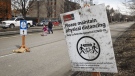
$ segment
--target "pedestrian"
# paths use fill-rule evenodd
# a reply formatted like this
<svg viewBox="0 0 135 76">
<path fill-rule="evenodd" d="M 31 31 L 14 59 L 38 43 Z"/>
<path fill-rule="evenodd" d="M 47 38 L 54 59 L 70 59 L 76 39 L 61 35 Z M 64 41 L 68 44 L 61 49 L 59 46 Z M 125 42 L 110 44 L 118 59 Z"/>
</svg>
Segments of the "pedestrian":
<svg viewBox="0 0 135 76">
<path fill-rule="evenodd" d="M 51 21 L 52 20 L 49 20 L 48 27 L 48 33 L 49 35 L 51 30 L 52 33 L 53 35 L 53 30 L 52 29 L 53 25 Z"/>
<path fill-rule="evenodd" d="M 81 50 L 80 55 L 83 51 L 84 54 L 86 54 L 85 50 L 86 51 L 83 47 L 83 44 L 82 43 L 79 49 Z"/>
<path fill-rule="evenodd" d="M 94 54 L 94 52 L 98 53 L 99 52 L 95 49 L 98 49 L 95 44 L 94 42 L 92 48 Z"/>
<path fill-rule="evenodd" d="M 42 29 L 43 31 L 42 36 L 47 36 L 48 30 L 48 29 L 47 25 L 44 25 Z"/>
</svg>

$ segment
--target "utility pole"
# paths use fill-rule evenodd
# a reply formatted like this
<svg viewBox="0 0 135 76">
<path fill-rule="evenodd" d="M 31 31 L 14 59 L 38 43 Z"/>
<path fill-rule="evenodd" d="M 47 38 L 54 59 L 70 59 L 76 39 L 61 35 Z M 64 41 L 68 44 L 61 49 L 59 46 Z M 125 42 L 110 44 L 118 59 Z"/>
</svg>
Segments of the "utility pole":
<svg viewBox="0 0 135 76">
<path fill-rule="evenodd" d="M 39 0 L 37 0 L 37 11 L 38 23 L 39 21 Z"/>
</svg>

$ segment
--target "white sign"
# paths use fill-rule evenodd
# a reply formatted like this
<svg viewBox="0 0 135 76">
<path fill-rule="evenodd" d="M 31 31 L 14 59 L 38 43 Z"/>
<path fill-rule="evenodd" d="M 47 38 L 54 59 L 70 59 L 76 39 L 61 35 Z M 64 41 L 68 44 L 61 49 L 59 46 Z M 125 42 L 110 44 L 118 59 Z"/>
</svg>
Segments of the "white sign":
<svg viewBox="0 0 135 76">
<path fill-rule="evenodd" d="M 27 35 L 27 30 L 21 29 L 20 30 L 20 35 Z"/>
<path fill-rule="evenodd" d="M 20 23 L 20 34 L 23 35 L 27 35 L 27 21 L 25 20 L 21 20 Z"/>
<path fill-rule="evenodd" d="M 70 59 L 71 57 L 72 69 L 75 71 L 80 71 L 99 72 L 112 72 L 116 73 L 117 71 L 117 70 L 114 53 L 110 32 L 109 25 L 106 12 L 105 5 L 103 4 L 99 5 L 82 8 L 81 9 L 65 13 L 60 15 L 61 17 L 64 33 L 67 43 L 69 51 Z"/>
</svg>

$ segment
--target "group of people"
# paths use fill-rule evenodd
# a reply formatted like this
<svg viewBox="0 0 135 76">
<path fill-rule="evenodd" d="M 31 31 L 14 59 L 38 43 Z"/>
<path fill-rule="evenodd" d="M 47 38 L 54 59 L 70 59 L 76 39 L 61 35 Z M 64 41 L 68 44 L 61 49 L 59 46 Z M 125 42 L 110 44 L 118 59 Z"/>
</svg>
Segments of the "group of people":
<svg viewBox="0 0 135 76">
<path fill-rule="evenodd" d="M 46 35 L 52 33 L 53 35 L 53 30 L 52 29 L 53 25 L 51 21 L 50 19 L 48 25 L 43 25 L 43 30 L 42 28 L 43 32 L 42 36 L 48 36 Z"/>
</svg>

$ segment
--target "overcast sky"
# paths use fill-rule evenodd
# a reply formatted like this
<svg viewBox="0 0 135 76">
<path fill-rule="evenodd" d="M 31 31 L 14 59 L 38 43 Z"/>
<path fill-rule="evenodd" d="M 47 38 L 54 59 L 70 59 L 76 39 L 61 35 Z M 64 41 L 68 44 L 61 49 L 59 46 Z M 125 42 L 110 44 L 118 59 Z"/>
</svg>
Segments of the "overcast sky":
<svg viewBox="0 0 135 76">
<path fill-rule="evenodd" d="M 120 11 L 121 13 L 125 14 L 126 13 L 127 14 L 129 12 L 126 12 L 130 10 L 126 9 L 126 6 L 125 6 L 121 3 L 126 2 L 130 0 L 93 0 L 93 3 L 97 5 L 97 4 L 101 4 L 104 3 L 107 7 L 107 5 L 111 5 L 110 6 L 111 9 L 113 7 L 116 11 L 116 9 Z M 92 0 L 68 0 L 70 1 L 77 2 L 77 3 L 82 2 L 80 3 L 84 2 L 88 2 Z M 81 3 L 81 5 L 82 5 L 82 4 Z"/>
<path fill-rule="evenodd" d="M 130 10 L 126 9 L 126 5 L 125 7 L 122 3 L 126 1 L 129 1 L 127 0 L 93 0 L 95 4 L 98 4 L 105 3 L 105 5 L 110 5 L 110 7 L 113 7 L 115 9 L 119 9 L 121 13 L 125 13 L 124 14 L 129 12 L 126 12 Z"/>
<path fill-rule="evenodd" d="M 111 5 L 109 6 L 115 8 L 113 9 L 118 9 L 118 7 L 122 7 L 123 8 L 124 7 L 122 3 L 123 2 L 125 2 L 125 0 L 93 0 L 95 4 L 98 4 L 105 3 L 105 5 Z"/>
</svg>

